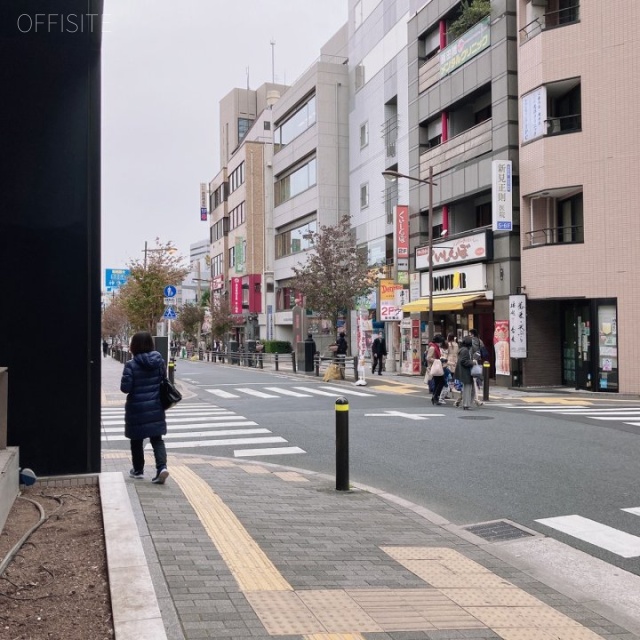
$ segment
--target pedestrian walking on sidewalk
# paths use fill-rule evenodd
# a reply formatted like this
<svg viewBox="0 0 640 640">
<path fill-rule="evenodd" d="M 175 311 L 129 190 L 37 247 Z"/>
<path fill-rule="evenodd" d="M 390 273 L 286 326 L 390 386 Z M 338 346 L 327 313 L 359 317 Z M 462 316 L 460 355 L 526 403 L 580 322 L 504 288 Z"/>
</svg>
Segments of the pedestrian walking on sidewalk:
<svg viewBox="0 0 640 640">
<path fill-rule="evenodd" d="M 108 354 L 109 346 L 109 344 L 106 339 L 103 339 L 102 346 L 103 354 L 103 358 L 106 358 Z"/>
<path fill-rule="evenodd" d="M 372 374 L 375 374 L 377 367 L 378 371 L 378 375 L 382 375 L 383 361 L 387 354 L 386 344 L 382 334 L 379 334 L 374 340 L 371 347 L 372 359 Z"/>
<path fill-rule="evenodd" d="M 165 412 L 162 406 L 160 396 L 160 383 L 165 376 L 166 364 L 161 355 L 155 348 L 152 336 L 147 332 L 139 332 L 132 337 L 130 347 L 133 358 L 125 364 L 121 381 L 121 391 L 127 394 L 125 409 L 125 436 L 129 438 L 133 465 L 129 475 L 135 479 L 144 479 L 144 439 L 149 437 L 155 457 L 156 474 L 151 481 L 156 484 L 164 484 L 168 476 L 166 449 L 163 437 L 167 431 Z"/>
<path fill-rule="evenodd" d="M 462 345 L 458 352 L 458 359 L 455 371 L 455 376 L 463 385 L 461 398 L 455 401 L 455 406 L 459 406 L 461 401 L 464 410 L 469 410 L 474 397 L 474 381 L 471 375 L 471 368 L 477 361 L 471 357 L 472 341 L 470 336 L 465 336 L 462 341 Z"/>
</svg>

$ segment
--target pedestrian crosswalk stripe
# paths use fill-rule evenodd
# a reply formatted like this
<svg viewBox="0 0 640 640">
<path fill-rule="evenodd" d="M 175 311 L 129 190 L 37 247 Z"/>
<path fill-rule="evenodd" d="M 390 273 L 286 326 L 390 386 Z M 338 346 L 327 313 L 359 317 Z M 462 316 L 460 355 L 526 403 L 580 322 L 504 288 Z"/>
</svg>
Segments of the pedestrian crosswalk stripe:
<svg viewBox="0 0 640 640">
<path fill-rule="evenodd" d="M 236 388 L 236 391 L 252 396 L 260 398 L 273 398 L 277 397 L 272 394 L 268 394 L 254 389 L 246 388 Z"/>
<path fill-rule="evenodd" d="M 550 412 L 569 415 L 619 415 L 640 414 L 640 410 L 639 406 L 634 408 L 595 408 L 589 409 L 585 408 L 577 409 L 557 409 L 539 408 L 529 409 L 535 412 Z"/>
<path fill-rule="evenodd" d="M 625 508 L 621 509 L 621 510 L 632 514 L 638 516 L 640 516 L 640 507 L 636 507 L 632 508 Z"/>
<path fill-rule="evenodd" d="M 640 557 L 640 538 L 614 528 L 578 515 L 563 516 L 535 520 L 539 523 L 571 536 L 609 551 L 624 558 Z"/>
<path fill-rule="evenodd" d="M 336 393 L 342 395 L 351 395 L 365 397 L 370 397 L 376 394 L 371 393 L 367 393 L 353 390 L 340 387 L 334 387 L 326 385 L 327 386 L 322 386 L 322 389 L 334 391 Z"/>
<path fill-rule="evenodd" d="M 283 455 L 306 453 L 305 450 L 298 447 L 283 447 L 279 448 L 249 449 L 241 450 L 234 450 L 234 457 L 253 457 L 260 456 Z"/>
<path fill-rule="evenodd" d="M 212 429 L 216 429 L 232 427 L 257 426 L 259 424 L 253 421 L 243 420 L 245 421 L 239 421 L 216 423 L 197 423 L 174 425 L 168 425 L 168 429 L 172 431 L 181 431 L 193 429 L 201 429 L 205 428 Z M 123 433 L 123 425 L 119 427 L 109 427 L 101 429 L 105 433 Z"/>
<path fill-rule="evenodd" d="M 208 392 L 214 395 L 216 395 L 222 398 L 238 398 L 239 396 L 235 394 L 219 389 L 204 389 Z"/>
<path fill-rule="evenodd" d="M 239 438 L 220 440 L 204 440 L 189 442 L 182 441 L 180 442 L 166 442 L 166 448 L 170 449 L 177 448 L 185 448 L 206 447 L 251 444 L 269 444 L 286 443 L 287 441 L 281 437 L 258 437 L 254 438 Z"/>
<path fill-rule="evenodd" d="M 192 418 L 184 417 L 166 417 L 167 424 L 192 423 L 196 423 L 211 420 L 238 420 L 245 419 L 244 417 L 235 415 L 230 411 L 227 415 L 201 415 Z M 124 425 L 124 422 L 124 416 L 117 420 L 102 420 L 102 426 Z"/>
<path fill-rule="evenodd" d="M 198 438 L 214 436 L 253 435 L 271 433 L 270 430 L 263 428 L 258 428 L 256 429 L 240 429 L 217 431 L 212 430 L 208 431 L 195 431 L 184 433 L 168 433 L 163 436 L 165 441 L 177 438 Z M 114 436 L 104 437 L 102 441 L 123 441 L 129 439 L 123 435 Z"/>
<path fill-rule="evenodd" d="M 308 394 L 296 392 L 286 388 L 270 387 L 265 387 L 266 390 L 272 391 L 284 395 L 294 397 L 312 397 Z"/>
</svg>

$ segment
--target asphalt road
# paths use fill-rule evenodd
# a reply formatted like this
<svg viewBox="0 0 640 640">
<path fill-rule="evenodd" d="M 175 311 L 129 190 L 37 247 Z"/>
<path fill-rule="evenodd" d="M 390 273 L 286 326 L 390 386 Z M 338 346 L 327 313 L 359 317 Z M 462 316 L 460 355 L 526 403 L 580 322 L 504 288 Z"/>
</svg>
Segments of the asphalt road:
<svg viewBox="0 0 640 640">
<path fill-rule="evenodd" d="M 520 400 L 488 403 L 479 409 L 465 412 L 452 406 L 432 407 L 426 392 L 404 393 L 406 389 L 388 384 L 385 388 L 323 383 L 320 378 L 205 363 L 179 361 L 176 376 L 195 394 L 170 411 L 169 463 L 172 445 L 184 452 L 243 457 L 335 474 L 335 399 L 341 394 L 349 400 L 349 438 L 350 480 L 382 489 L 428 508 L 456 524 L 467 525 L 500 519 L 509 520 L 557 539 L 598 558 L 640 575 L 640 494 L 637 489 L 640 454 L 640 426 L 627 423 L 634 420 L 607 413 L 613 409 L 637 406 L 640 421 L 640 404 L 623 403 L 613 398 L 592 400 L 585 410 L 531 404 Z M 597 525 L 590 543 L 558 529 L 565 525 L 592 528 L 592 522 L 610 528 L 599 531 Z M 211 441 L 206 406 L 218 412 L 215 444 Z M 105 447 L 128 448 L 128 442 L 111 439 Z M 550 525 L 539 520 L 579 515 Z"/>
</svg>

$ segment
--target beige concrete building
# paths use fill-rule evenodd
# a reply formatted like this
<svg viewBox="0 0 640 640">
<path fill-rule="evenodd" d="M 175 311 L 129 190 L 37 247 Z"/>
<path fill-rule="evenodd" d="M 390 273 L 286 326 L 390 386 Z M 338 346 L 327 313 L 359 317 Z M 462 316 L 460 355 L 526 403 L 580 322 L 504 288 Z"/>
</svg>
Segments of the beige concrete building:
<svg viewBox="0 0 640 640">
<path fill-rule="evenodd" d="M 640 126 L 638 122 L 640 54 L 640 2 L 631 0 L 518 0 L 518 75 L 520 106 L 520 179 L 522 294 L 526 294 L 526 356 L 523 369 L 524 385 L 564 385 L 593 390 L 640 394 L 640 364 L 637 341 L 640 309 L 640 284 L 638 219 L 640 192 L 637 164 L 640 153 Z"/>
</svg>

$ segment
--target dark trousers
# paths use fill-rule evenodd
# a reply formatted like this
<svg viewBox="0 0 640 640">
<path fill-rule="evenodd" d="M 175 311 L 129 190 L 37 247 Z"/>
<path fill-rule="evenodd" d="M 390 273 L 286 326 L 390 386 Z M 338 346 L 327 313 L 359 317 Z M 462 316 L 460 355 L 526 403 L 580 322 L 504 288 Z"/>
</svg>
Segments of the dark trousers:
<svg viewBox="0 0 640 640">
<path fill-rule="evenodd" d="M 380 355 L 373 354 L 372 373 L 376 373 L 376 368 L 378 368 L 378 372 L 381 373 L 382 371 L 383 361 L 383 357 L 384 356 Z"/>
<path fill-rule="evenodd" d="M 138 472 L 142 472 L 145 466 L 144 451 L 144 439 L 131 439 L 130 442 L 133 469 Z M 154 453 L 156 469 L 158 470 L 165 466 L 167 461 L 166 450 L 165 444 L 162 436 L 152 436 L 150 440 Z"/>
<path fill-rule="evenodd" d="M 434 391 L 432 397 L 432 401 L 438 402 L 440 398 L 440 395 L 444 386 L 445 378 L 444 376 L 433 376 L 434 387 Z"/>
</svg>

